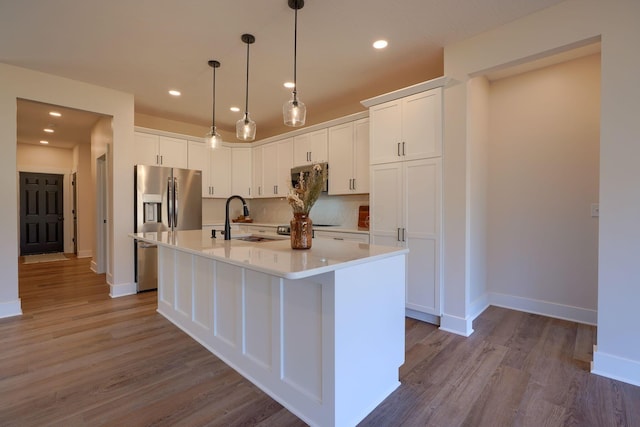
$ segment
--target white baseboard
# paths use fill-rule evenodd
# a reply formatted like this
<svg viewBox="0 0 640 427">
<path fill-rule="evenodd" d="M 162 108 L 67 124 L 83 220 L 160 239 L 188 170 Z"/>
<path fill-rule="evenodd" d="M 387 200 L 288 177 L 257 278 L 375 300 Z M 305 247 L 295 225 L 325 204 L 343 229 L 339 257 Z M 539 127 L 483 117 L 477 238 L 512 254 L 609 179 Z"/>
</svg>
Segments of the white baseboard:
<svg viewBox="0 0 640 427">
<path fill-rule="evenodd" d="M 591 373 L 620 381 L 640 387 L 640 362 L 635 360 L 628 359 L 598 351 L 596 346 L 594 346 L 594 358 L 591 369 Z"/>
<path fill-rule="evenodd" d="M 533 299 L 498 293 L 489 293 L 488 302 L 492 305 L 540 315 L 572 321 L 585 324 L 593 325 L 597 325 L 597 311 L 589 309 L 578 307 L 560 304 L 552 302 Z"/>
<path fill-rule="evenodd" d="M 12 317 L 15 316 L 22 315 L 21 305 L 21 301 L 18 297 L 18 299 L 14 301 L 0 302 L 0 318 Z"/>
<path fill-rule="evenodd" d="M 90 270 L 97 274 L 97 263 L 94 261 L 96 260 L 92 260 L 90 264 Z"/>
<path fill-rule="evenodd" d="M 443 314 L 441 317 L 440 329 L 444 331 L 449 332 L 467 337 L 469 337 L 474 331 L 472 327 L 472 323 L 473 319 L 471 317 L 463 318 L 446 314 Z"/>
<path fill-rule="evenodd" d="M 92 257 L 93 254 L 92 250 L 80 250 L 79 252 L 78 250 L 77 257 L 80 258 L 87 258 Z"/>
<path fill-rule="evenodd" d="M 488 293 L 484 293 L 484 294 L 475 300 L 470 304 L 469 310 L 469 318 L 473 321 L 481 314 L 491 305 L 489 302 L 489 297 Z"/>
<path fill-rule="evenodd" d="M 436 325 L 440 325 L 440 317 L 410 309 L 405 308 L 405 316 L 414 319 L 429 323 Z"/>
<path fill-rule="evenodd" d="M 113 298 L 136 294 L 137 292 L 137 287 L 135 282 L 131 283 L 115 284 L 110 284 L 110 297 Z"/>
</svg>

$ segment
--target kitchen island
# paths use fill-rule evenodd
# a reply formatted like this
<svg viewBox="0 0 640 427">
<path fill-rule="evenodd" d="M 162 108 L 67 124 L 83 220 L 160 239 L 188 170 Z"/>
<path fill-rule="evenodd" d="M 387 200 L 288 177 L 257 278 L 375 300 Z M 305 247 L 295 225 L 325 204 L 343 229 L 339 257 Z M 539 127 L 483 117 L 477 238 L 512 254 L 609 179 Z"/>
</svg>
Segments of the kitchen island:
<svg viewBox="0 0 640 427">
<path fill-rule="evenodd" d="M 291 250 L 289 239 L 253 241 L 213 239 L 206 230 L 130 234 L 133 238 L 158 245 L 158 312 L 308 424 L 319 426 L 354 426 L 399 386 L 399 368 L 404 362 L 405 249 L 339 241 L 315 239 L 311 250 Z"/>
</svg>

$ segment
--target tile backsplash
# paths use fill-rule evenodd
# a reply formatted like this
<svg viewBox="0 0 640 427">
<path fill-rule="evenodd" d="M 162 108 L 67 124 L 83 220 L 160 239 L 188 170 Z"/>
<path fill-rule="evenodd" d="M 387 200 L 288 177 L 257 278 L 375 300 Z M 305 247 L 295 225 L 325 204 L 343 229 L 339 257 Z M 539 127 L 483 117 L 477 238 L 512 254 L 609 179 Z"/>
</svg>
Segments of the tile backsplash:
<svg viewBox="0 0 640 427">
<path fill-rule="evenodd" d="M 321 195 L 312 209 L 310 215 L 314 223 L 319 224 L 337 225 L 346 228 L 357 229 L 359 206 L 369 204 L 368 194 L 358 195 L 334 196 Z M 292 216 L 292 211 L 285 198 L 270 198 L 266 199 L 251 199 L 247 200 L 251 216 L 256 223 L 288 224 Z M 224 223 L 225 199 L 203 199 L 203 224 Z M 230 206 L 230 217 L 234 218 L 241 214 L 241 202 L 234 200 Z"/>
</svg>

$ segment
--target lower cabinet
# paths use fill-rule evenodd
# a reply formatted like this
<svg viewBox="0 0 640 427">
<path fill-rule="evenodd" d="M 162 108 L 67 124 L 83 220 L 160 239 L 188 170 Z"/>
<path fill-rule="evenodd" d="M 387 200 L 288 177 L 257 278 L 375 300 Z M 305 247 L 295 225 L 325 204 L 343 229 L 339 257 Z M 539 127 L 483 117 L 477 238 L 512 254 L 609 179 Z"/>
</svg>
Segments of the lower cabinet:
<svg viewBox="0 0 640 427">
<path fill-rule="evenodd" d="M 326 239 L 346 241 L 352 241 L 362 243 L 369 243 L 369 235 L 365 233 L 344 232 L 340 231 L 319 231 L 314 229 L 314 238 L 322 239 Z"/>
<path fill-rule="evenodd" d="M 429 321 L 439 321 L 436 317 L 441 315 L 440 298 L 441 278 L 441 158 L 426 159 L 371 165 L 370 222 L 370 238 L 372 244 L 407 247 L 411 250 L 407 258 L 406 301 L 407 316 Z"/>
</svg>

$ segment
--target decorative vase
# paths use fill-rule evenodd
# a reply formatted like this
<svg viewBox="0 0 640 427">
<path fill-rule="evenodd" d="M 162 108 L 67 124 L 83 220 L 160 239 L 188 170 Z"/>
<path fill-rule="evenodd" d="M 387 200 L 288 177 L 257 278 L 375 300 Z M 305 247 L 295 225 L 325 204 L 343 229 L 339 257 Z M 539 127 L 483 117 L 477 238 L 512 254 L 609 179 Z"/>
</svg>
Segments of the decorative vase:
<svg viewBox="0 0 640 427">
<path fill-rule="evenodd" d="M 310 249 L 312 245 L 312 239 L 313 235 L 312 228 L 312 221 L 307 214 L 301 213 L 294 213 L 294 217 L 290 220 L 290 237 L 292 249 Z"/>
</svg>

